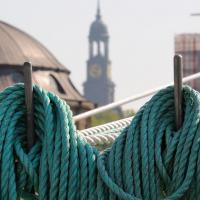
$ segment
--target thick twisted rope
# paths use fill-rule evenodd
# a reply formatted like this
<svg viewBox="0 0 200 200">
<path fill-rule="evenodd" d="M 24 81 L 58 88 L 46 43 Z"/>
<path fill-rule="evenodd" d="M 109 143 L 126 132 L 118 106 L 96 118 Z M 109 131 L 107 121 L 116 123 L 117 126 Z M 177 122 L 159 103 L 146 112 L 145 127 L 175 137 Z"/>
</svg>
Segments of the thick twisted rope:
<svg viewBox="0 0 200 200">
<path fill-rule="evenodd" d="M 128 117 L 130 118 L 127 118 L 119 120 L 102 125 L 78 131 L 78 134 L 83 137 L 86 141 L 87 142 L 93 146 L 94 146 L 100 149 L 101 148 L 108 147 L 112 145 L 112 144 L 122 131 L 125 128 L 131 123 L 132 119 L 132 117 Z"/>
<path fill-rule="evenodd" d="M 130 125 L 123 130 L 110 149 L 100 154 L 97 149 L 88 144 L 82 137 L 78 135 L 73 122 L 71 112 L 68 106 L 54 94 L 47 92 L 34 85 L 34 114 L 35 132 L 37 136 L 35 144 L 28 153 L 26 149 L 26 138 L 24 96 L 24 90 L 23 85 L 19 84 L 12 87 L 8 88 L 0 94 L 0 199 L 5 200 L 27 199 L 54 200 L 91 200 L 95 199 L 104 200 L 157 200 L 161 199 L 168 200 L 185 199 L 200 200 L 200 149 L 199 142 L 200 132 L 199 128 L 200 110 L 200 94 L 188 87 L 184 87 L 183 95 L 184 97 L 184 121 L 180 130 L 174 132 L 174 110 L 173 89 L 172 87 L 162 90 L 151 99 L 135 116 Z"/>
</svg>

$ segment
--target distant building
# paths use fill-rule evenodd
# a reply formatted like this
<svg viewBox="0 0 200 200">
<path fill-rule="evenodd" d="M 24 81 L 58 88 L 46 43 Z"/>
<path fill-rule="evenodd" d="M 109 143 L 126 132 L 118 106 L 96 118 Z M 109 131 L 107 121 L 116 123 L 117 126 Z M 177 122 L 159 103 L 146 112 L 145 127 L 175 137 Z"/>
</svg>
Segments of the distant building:
<svg viewBox="0 0 200 200">
<path fill-rule="evenodd" d="M 200 71 L 200 34 L 196 34 L 191 33 L 187 34 L 179 34 L 175 36 L 175 53 L 181 54 L 183 57 L 183 75 L 186 76 L 196 73 Z M 194 89 L 195 89 L 200 91 L 200 80 L 198 79 L 191 81 L 190 84 Z"/>
<path fill-rule="evenodd" d="M 25 61 L 31 61 L 33 68 L 33 82 L 39 85 L 45 89 L 53 92 L 59 96 L 67 102 L 70 106 L 74 114 L 76 114 L 93 109 L 94 108 L 94 104 L 84 98 L 78 91 L 73 84 L 69 76 L 71 72 L 57 60 L 44 46 L 32 37 L 26 33 L 4 22 L 0 21 L 0 90 L 2 90 L 6 87 L 18 82 L 23 82 L 23 77 L 21 73 L 19 72 L 12 73 L 14 72 L 6 68 L 6 66 L 12 66 L 21 67 Z M 77 123 L 78 128 L 83 128 L 87 127 L 89 122 L 87 120 L 83 120 Z"/>
<path fill-rule="evenodd" d="M 89 37 L 89 58 L 87 62 L 87 79 L 85 83 L 84 84 L 84 92 L 85 98 L 95 103 L 99 106 L 101 106 L 110 103 L 114 101 L 114 97 L 115 85 L 112 80 L 111 77 L 111 63 L 109 59 L 109 36 L 107 26 L 103 23 L 100 11 L 100 9 L 99 5 L 98 5 L 96 17 L 95 21 L 91 24 L 90 28 Z"/>
</svg>

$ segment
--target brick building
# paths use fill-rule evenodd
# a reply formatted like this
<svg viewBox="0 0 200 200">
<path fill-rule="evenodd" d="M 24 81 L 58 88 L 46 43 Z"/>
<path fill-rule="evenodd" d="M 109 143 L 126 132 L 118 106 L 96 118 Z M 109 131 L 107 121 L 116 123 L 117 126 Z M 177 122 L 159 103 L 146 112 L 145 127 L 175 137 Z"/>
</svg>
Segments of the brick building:
<svg viewBox="0 0 200 200">
<path fill-rule="evenodd" d="M 179 34 L 175 36 L 175 53 L 181 54 L 183 57 L 183 75 L 186 76 L 196 73 L 200 71 L 200 34 L 194 33 L 191 33 L 187 34 Z M 200 80 L 198 79 L 191 81 L 190 84 L 193 88 L 199 91 L 200 91 Z"/>
</svg>

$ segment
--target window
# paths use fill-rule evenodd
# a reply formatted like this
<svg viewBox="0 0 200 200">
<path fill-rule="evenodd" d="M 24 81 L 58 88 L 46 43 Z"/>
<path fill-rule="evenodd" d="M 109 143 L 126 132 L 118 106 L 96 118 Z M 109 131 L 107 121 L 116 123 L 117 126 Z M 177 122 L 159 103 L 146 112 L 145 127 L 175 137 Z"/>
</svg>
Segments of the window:
<svg viewBox="0 0 200 200">
<path fill-rule="evenodd" d="M 57 90 L 58 91 L 63 94 L 65 94 L 65 92 L 63 88 L 56 78 L 52 75 L 49 76 L 50 80 L 50 83 L 53 89 Z"/>
</svg>

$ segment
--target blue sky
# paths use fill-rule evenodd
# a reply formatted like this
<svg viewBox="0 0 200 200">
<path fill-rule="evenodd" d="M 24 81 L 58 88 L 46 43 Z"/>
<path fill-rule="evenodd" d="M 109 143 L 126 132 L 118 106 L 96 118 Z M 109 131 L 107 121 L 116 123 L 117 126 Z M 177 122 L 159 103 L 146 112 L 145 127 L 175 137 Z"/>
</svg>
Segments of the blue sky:
<svg viewBox="0 0 200 200">
<path fill-rule="evenodd" d="M 116 89 L 116 100 L 159 86 L 172 81 L 173 75 L 173 71 L 174 35 L 180 33 L 191 32 L 200 33 L 200 17 L 189 17 L 190 12 L 200 12 L 200 0 L 153 0 L 149 1 L 141 0 L 101 0 L 101 4 L 103 19 L 108 27 L 110 35 L 110 58 L 112 62 L 112 77 L 117 86 Z M 20 0 L 16 1 L 10 0 L 2 0 L 0 8 L 0 19 L 18 27 L 32 35 L 42 43 L 72 72 L 71 77 L 73 82 L 78 89 L 82 92 L 82 84 L 86 78 L 86 62 L 88 55 L 88 43 L 87 39 L 90 25 L 94 19 L 96 10 L 96 0 L 59 0 L 55 1 L 51 0 Z M 144 100 L 130 105 L 135 108 L 144 103 Z"/>
</svg>

